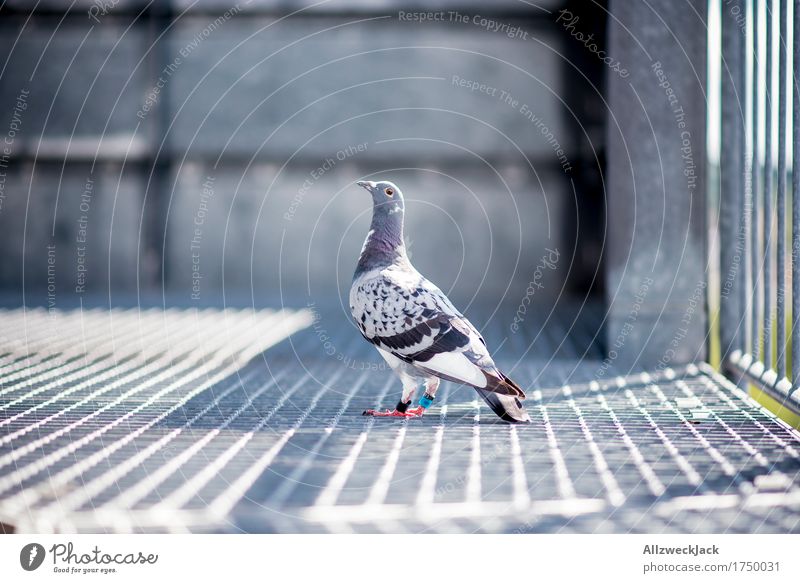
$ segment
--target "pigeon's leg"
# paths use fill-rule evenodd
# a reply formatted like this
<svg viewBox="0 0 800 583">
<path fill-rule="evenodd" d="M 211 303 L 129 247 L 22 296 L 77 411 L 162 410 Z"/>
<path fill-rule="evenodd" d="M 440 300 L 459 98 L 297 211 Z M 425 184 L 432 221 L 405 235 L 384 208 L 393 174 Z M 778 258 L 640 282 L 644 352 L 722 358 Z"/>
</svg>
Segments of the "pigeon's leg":
<svg viewBox="0 0 800 583">
<path fill-rule="evenodd" d="M 384 417 L 420 417 L 424 412 L 424 407 L 409 408 L 417 388 L 418 382 L 415 378 L 407 374 L 399 373 L 403 386 L 403 392 L 401 398 L 394 411 L 384 410 L 386 411 L 367 410 L 363 412 L 363 415 Z"/>
<path fill-rule="evenodd" d="M 425 384 L 425 392 L 419 401 L 419 409 L 426 410 L 434 402 L 436 391 L 438 390 L 440 383 L 440 378 L 431 376 L 426 379 Z"/>
<path fill-rule="evenodd" d="M 417 389 L 418 384 L 418 380 L 408 375 L 403 375 L 403 393 L 401 399 L 396 406 L 396 410 L 406 416 L 411 417 L 422 416 L 425 410 L 423 407 L 409 408 Z"/>
</svg>

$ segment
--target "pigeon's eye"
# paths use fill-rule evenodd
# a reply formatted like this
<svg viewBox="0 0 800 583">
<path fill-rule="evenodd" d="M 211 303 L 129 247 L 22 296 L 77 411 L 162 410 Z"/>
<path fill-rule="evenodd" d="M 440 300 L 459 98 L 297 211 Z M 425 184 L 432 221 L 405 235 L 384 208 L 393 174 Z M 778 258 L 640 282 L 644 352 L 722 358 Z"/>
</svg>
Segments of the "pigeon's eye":
<svg viewBox="0 0 800 583">
<path fill-rule="evenodd" d="M 394 194 L 394 190 L 391 188 L 386 188 L 384 191 L 387 196 L 393 196 Z"/>
</svg>

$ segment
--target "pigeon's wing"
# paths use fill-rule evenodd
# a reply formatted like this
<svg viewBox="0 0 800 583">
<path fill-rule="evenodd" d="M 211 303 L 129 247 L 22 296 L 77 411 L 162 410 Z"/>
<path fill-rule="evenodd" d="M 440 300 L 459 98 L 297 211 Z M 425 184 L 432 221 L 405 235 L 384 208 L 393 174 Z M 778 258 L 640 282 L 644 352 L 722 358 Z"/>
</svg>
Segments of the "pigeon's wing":
<svg viewBox="0 0 800 583">
<path fill-rule="evenodd" d="M 351 311 L 362 334 L 369 342 L 428 373 L 449 380 L 504 395 L 525 398 L 524 391 L 497 369 L 480 334 L 466 318 L 458 312 L 441 290 L 417 273 L 384 270 L 374 277 L 355 283 L 351 292 Z"/>
</svg>

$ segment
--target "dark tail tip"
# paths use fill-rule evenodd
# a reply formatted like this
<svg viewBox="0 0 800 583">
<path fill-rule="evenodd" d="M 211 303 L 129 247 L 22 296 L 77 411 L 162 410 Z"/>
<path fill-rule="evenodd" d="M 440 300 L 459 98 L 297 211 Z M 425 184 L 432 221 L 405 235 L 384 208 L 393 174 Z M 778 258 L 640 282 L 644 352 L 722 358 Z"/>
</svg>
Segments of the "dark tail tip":
<svg viewBox="0 0 800 583">
<path fill-rule="evenodd" d="M 531 423 L 531 418 L 518 397 L 507 395 L 503 395 L 476 388 L 476 390 L 495 414 L 503 420 L 510 423 Z"/>
<path fill-rule="evenodd" d="M 491 392 L 503 395 L 513 396 L 524 400 L 526 396 L 523 390 L 512 380 L 496 369 L 492 372 L 488 372 L 484 371 L 484 375 L 486 379 L 486 389 Z"/>
</svg>

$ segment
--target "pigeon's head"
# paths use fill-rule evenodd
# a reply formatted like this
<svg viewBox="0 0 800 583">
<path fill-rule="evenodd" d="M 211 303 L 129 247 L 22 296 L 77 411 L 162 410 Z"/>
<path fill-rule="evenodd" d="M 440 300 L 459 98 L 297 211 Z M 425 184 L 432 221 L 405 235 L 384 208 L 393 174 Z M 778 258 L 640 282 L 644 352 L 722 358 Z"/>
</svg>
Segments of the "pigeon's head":
<svg viewBox="0 0 800 583">
<path fill-rule="evenodd" d="M 391 213 L 400 212 L 404 212 L 404 203 L 403 196 L 399 188 L 391 182 L 385 181 L 380 181 L 376 182 L 370 181 L 358 181 L 357 184 L 367 190 L 371 194 L 375 211 L 385 211 Z"/>
</svg>

